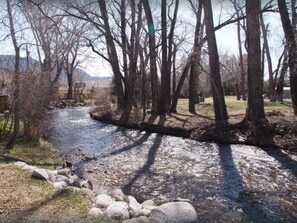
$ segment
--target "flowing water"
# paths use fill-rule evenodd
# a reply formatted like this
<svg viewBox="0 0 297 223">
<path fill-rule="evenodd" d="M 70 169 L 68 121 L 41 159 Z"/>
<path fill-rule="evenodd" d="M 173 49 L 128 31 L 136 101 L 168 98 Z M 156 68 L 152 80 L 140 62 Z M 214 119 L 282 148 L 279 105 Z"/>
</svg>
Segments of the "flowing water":
<svg viewBox="0 0 297 223">
<path fill-rule="evenodd" d="M 285 151 L 273 149 L 263 149 L 251 146 L 235 145 L 220 145 L 213 143 L 204 143 L 182 138 L 149 133 L 121 128 L 91 119 L 88 113 L 88 108 L 68 108 L 66 109 L 52 111 L 48 127 L 50 141 L 69 159 L 77 166 L 77 173 L 92 179 L 97 188 L 103 185 L 109 187 L 121 187 L 125 193 L 132 194 L 139 200 L 153 199 L 157 202 L 171 201 L 176 198 L 190 199 L 198 213 L 199 222 L 297 222 L 297 155 L 289 154 Z"/>
</svg>

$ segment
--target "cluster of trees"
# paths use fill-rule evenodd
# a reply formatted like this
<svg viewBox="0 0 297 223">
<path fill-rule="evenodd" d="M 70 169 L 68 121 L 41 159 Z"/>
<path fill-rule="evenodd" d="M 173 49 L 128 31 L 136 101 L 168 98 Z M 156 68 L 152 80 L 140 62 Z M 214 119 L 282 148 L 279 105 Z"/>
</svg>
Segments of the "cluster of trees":
<svg viewBox="0 0 297 223">
<path fill-rule="evenodd" d="M 263 88 L 264 68 L 267 67 L 269 88 L 268 93 L 270 100 L 277 100 L 277 95 L 281 93 L 287 69 L 289 68 L 291 92 L 294 112 L 297 116 L 297 83 L 296 30 L 297 17 L 295 0 L 291 0 L 289 4 L 284 0 L 273 1 L 247 0 L 229 0 L 227 4 L 235 12 L 225 21 L 214 26 L 214 10 L 212 5 L 215 1 L 203 0 L 164 0 L 160 1 L 148 0 L 121 0 L 113 1 L 109 0 L 83 1 L 78 0 L 50 1 L 31 0 L 23 1 L 7 1 L 7 12 L 9 20 L 10 33 L 16 54 L 15 75 L 15 118 L 19 117 L 20 106 L 18 106 L 19 70 L 18 60 L 21 46 L 18 39 L 18 33 L 14 26 L 15 22 L 12 8 L 17 8 L 29 26 L 34 40 L 30 44 L 36 46 L 37 54 L 42 65 L 42 70 L 52 87 L 56 84 L 64 67 L 71 87 L 73 72 L 80 62 L 78 56 L 82 49 L 90 49 L 102 59 L 109 63 L 113 73 L 114 92 L 116 96 L 118 108 L 129 112 L 134 106 L 137 110 L 140 106 L 145 110 L 150 98 L 151 114 L 163 114 L 169 112 L 176 112 L 177 102 L 184 84 L 188 79 L 189 87 L 189 112 L 195 112 L 195 105 L 199 100 L 199 92 L 202 88 L 200 81 L 202 74 L 206 74 L 210 83 L 213 99 L 216 124 L 217 128 L 224 128 L 228 123 L 228 115 L 224 98 L 224 87 L 228 83 L 232 85 L 239 99 L 247 100 L 246 120 L 258 125 L 266 121 L 262 94 Z M 264 13 L 279 13 L 285 36 L 283 53 L 275 70 L 273 68 L 269 43 L 269 26 L 264 17 Z M 238 41 L 238 56 L 224 54 L 220 59 L 215 33 L 219 29 L 231 24 L 236 25 Z M 189 24 L 180 17 L 181 4 L 186 5 L 193 15 L 192 20 L 193 28 L 188 29 Z M 72 88 L 69 87 L 68 97 L 72 97 Z M 184 58 L 181 64 L 180 58 Z M 17 132 L 17 121 L 15 128 Z"/>
</svg>

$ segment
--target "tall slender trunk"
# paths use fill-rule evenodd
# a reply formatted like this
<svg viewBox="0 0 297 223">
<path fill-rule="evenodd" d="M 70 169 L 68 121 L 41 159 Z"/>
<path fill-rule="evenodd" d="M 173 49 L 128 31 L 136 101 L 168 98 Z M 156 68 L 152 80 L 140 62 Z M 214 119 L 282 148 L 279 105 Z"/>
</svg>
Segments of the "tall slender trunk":
<svg viewBox="0 0 297 223">
<path fill-rule="evenodd" d="M 10 32 L 15 52 L 15 65 L 14 84 L 15 88 L 13 97 L 14 101 L 14 129 L 9 141 L 6 146 L 7 149 L 12 149 L 15 145 L 17 141 L 19 135 L 20 123 L 20 112 L 21 108 L 20 103 L 20 55 L 20 48 L 17 42 L 16 35 L 16 33 L 14 25 L 12 11 L 11 7 L 10 2 L 9 0 L 6 0 L 9 19 Z"/>
<path fill-rule="evenodd" d="M 199 40 L 201 29 L 202 23 L 201 25 L 202 13 L 202 3 L 200 0 L 196 17 L 197 17 L 195 32 L 194 43 L 193 52 L 194 52 L 189 81 L 189 112 L 195 113 L 196 112 L 195 105 L 197 103 L 198 97 L 198 79 L 199 67 L 200 59 L 201 55 L 202 45 Z"/>
<path fill-rule="evenodd" d="M 267 32 L 268 28 L 268 24 L 266 27 L 264 21 L 263 15 L 261 12 L 260 16 L 262 33 L 263 37 L 263 45 L 265 49 L 265 53 L 267 61 L 269 78 L 269 84 L 268 95 L 271 102 L 275 102 L 276 100 L 276 95 L 274 83 L 273 72 L 272 66 L 272 62 L 268 40 Z"/>
<path fill-rule="evenodd" d="M 149 33 L 149 47 L 150 67 L 151 82 L 152 102 L 152 114 L 158 114 L 159 112 L 158 107 L 159 89 L 158 84 L 157 63 L 156 65 L 157 57 L 156 51 L 155 34 L 155 28 L 151 11 L 150 6 L 148 0 L 142 0 L 146 16 Z"/>
<path fill-rule="evenodd" d="M 210 71 L 212 82 L 212 90 L 214 107 L 215 119 L 216 126 L 218 129 L 222 129 L 227 126 L 228 122 L 228 116 L 224 96 L 221 80 L 220 71 L 220 66 L 217 46 L 214 27 L 212 9 L 211 1 L 207 0 L 203 0 L 203 5 L 205 17 L 205 21 L 207 38 L 209 57 Z"/>
<path fill-rule="evenodd" d="M 297 115 L 297 47 L 294 33 L 294 29 L 291 23 L 285 0 L 278 0 L 279 11 L 280 13 L 283 29 L 285 34 L 286 40 L 288 47 L 288 55 L 289 59 L 288 62 L 290 73 L 290 81 L 291 95 L 294 114 Z"/>
</svg>

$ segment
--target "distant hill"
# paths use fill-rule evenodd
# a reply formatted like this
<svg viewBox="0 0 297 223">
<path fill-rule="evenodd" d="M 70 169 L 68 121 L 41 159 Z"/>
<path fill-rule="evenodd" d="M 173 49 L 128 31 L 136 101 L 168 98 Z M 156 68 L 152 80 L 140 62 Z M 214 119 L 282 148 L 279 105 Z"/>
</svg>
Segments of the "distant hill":
<svg viewBox="0 0 297 223">
<path fill-rule="evenodd" d="M 92 76 L 86 72 L 86 71 L 81 68 L 76 68 L 75 71 L 75 75 L 77 75 L 82 78 L 83 81 L 88 83 L 95 82 L 99 82 L 100 87 L 108 87 L 110 82 L 111 82 L 111 78 L 109 77 L 98 77 Z M 0 74 L 7 74 L 14 71 L 15 61 L 15 56 L 13 55 L 0 55 Z M 39 69 L 40 65 L 38 61 L 33 58 L 29 57 L 29 63 L 27 62 L 27 58 L 21 58 L 20 62 L 20 66 L 21 72 L 26 70 L 28 66 L 31 68 L 35 68 Z M 67 83 L 67 79 L 64 71 L 63 70 L 61 77 L 61 81 Z"/>
</svg>

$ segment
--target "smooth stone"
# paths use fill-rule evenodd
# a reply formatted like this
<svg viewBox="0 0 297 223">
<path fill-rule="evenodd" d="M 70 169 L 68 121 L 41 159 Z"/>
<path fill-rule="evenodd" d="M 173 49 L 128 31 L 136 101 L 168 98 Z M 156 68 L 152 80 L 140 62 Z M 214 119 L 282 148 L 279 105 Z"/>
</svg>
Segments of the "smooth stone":
<svg viewBox="0 0 297 223">
<path fill-rule="evenodd" d="M 159 206 L 152 210 L 151 217 L 155 217 L 160 219 L 164 221 L 164 222 L 177 223 L 192 223 L 197 222 L 198 216 L 194 208 L 190 203 L 186 202 L 169 202 L 171 203 L 166 203 Z"/>
<path fill-rule="evenodd" d="M 121 223 L 150 223 L 150 221 L 147 217 L 143 216 L 141 216 L 141 217 L 129 219 L 130 220 L 125 220 Z"/>
<path fill-rule="evenodd" d="M 121 189 L 116 189 L 112 191 L 111 194 L 112 197 L 117 197 L 119 200 L 119 197 L 121 197 L 123 201 L 128 202 L 129 201 L 127 196 L 125 195 Z"/>
<path fill-rule="evenodd" d="M 58 175 L 62 175 L 68 178 L 69 178 L 71 172 L 70 169 L 66 168 L 64 169 L 56 170 L 57 174 Z"/>
<path fill-rule="evenodd" d="M 158 218 L 152 217 L 148 217 L 148 218 L 150 222 L 151 223 L 165 223 L 165 222 Z"/>
<path fill-rule="evenodd" d="M 59 182 L 60 181 L 65 181 L 69 186 L 70 184 L 70 182 L 69 178 L 63 175 L 56 175 L 55 177 L 55 181 Z"/>
<path fill-rule="evenodd" d="M 94 217 L 98 217 L 104 214 L 102 210 L 99 208 L 94 207 L 90 209 L 89 214 L 90 216 Z"/>
<path fill-rule="evenodd" d="M 138 217 L 140 216 L 140 212 L 142 208 L 141 204 L 138 203 L 136 199 L 132 196 L 128 196 L 129 203 L 129 207 L 132 213 L 133 218 L 134 217 Z"/>
<path fill-rule="evenodd" d="M 128 204 L 125 202 L 116 202 L 112 204 L 107 207 L 106 212 L 107 216 L 114 220 L 125 220 L 129 219 L 129 217 Z"/>
<path fill-rule="evenodd" d="M 67 183 L 65 181 L 61 181 L 59 182 L 55 182 L 54 181 L 53 186 L 58 189 L 63 189 L 67 188 Z"/>
<path fill-rule="evenodd" d="M 156 205 L 155 204 L 153 200 L 147 200 L 145 201 L 141 204 L 143 208 L 146 208 L 147 206 L 151 207 Z"/>
<path fill-rule="evenodd" d="M 32 172 L 31 176 L 34 178 L 44 180 L 49 180 L 49 182 L 51 177 L 48 171 L 44 169 L 36 169 Z"/>
<path fill-rule="evenodd" d="M 150 216 L 151 212 L 151 210 L 146 208 L 144 208 L 140 210 L 140 216 L 148 216 L 146 217 Z"/>
<path fill-rule="evenodd" d="M 116 202 L 115 201 L 111 196 L 105 194 L 101 194 L 97 196 L 96 199 L 96 206 L 100 208 L 106 208 L 112 204 Z"/>
<path fill-rule="evenodd" d="M 87 188 L 81 188 L 80 192 L 82 192 L 80 193 L 88 199 L 95 203 L 96 199 L 95 195 L 93 191 Z"/>
</svg>

